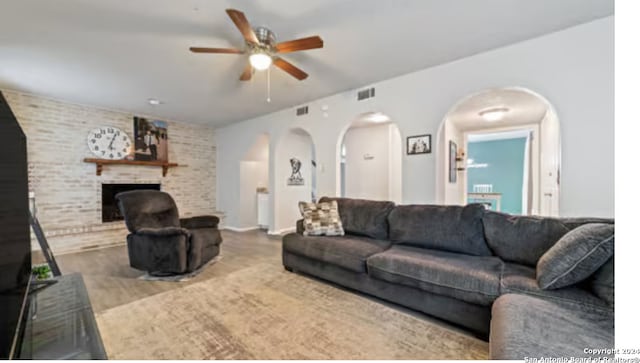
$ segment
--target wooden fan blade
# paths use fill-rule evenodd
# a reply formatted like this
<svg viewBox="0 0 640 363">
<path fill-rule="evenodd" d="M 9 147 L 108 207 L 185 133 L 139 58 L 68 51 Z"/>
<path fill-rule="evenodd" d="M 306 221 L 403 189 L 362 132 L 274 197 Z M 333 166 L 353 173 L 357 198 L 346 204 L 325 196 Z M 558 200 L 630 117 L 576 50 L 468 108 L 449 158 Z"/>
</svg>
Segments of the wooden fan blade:
<svg viewBox="0 0 640 363">
<path fill-rule="evenodd" d="M 245 16 L 243 12 L 233 9 L 227 9 L 226 11 L 229 16 L 239 30 L 242 34 L 246 41 L 251 42 L 249 43 L 259 44 L 259 41 L 254 32 L 250 24 Z"/>
<path fill-rule="evenodd" d="M 250 63 L 248 61 L 247 64 L 240 78 L 241 81 L 247 81 L 251 80 L 253 71 L 253 69 Z"/>
<path fill-rule="evenodd" d="M 286 61 L 281 58 L 276 58 L 272 61 L 274 65 L 288 73 L 299 80 L 303 80 L 307 78 L 308 74 L 303 71 L 290 63 Z"/>
<path fill-rule="evenodd" d="M 228 48 L 211 48 L 193 47 L 188 48 L 193 52 L 196 53 L 207 53 L 228 54 L 243 54 L 244 52 L 238 49 Z"/>
<path fill-rule="evenodd" d="M 275 46 L 278 53 L 287 53 L 304 50 L 314 49 L 319 48 L 323 48 L 324 43 L 322 39 L 318 36 L 314 36 L 310 37 L 304 38 L 279 43 Z"/>
</svg>

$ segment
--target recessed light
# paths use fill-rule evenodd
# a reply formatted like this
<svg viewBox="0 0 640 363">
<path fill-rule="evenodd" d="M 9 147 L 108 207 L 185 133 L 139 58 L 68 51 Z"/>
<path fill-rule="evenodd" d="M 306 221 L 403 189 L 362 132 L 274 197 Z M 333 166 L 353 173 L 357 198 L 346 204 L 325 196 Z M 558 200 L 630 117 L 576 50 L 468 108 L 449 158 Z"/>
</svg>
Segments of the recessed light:
<svg viewBox="0 0 640 363">
<path fill-rule="evenodd" d="M 489 122 L 493 122 L 501 120 L 508 111 L 509 113 L 509 109 L 504 107 L 499 107 L 495 108 L 492 108 L 484 110 L 480 112 L 479 113 L 479 117 L 480 116 Z"/>
<path fill-rule="evenodd" d="M 148 103 L 153 106 L 156 106 L 161 104 L 162 102 L 159 100 L 154 98 L 150 98 L 149 100 L 148 98 Z"/>
<path fill-rule="evenodd" d="M 372 122 L 379 123 L 387 122 L 390 121 L 390 118 L 382 113 L 378 112 L 371 114 L 370 115 L 366 117 L 366 119 Z"/>
</svg>

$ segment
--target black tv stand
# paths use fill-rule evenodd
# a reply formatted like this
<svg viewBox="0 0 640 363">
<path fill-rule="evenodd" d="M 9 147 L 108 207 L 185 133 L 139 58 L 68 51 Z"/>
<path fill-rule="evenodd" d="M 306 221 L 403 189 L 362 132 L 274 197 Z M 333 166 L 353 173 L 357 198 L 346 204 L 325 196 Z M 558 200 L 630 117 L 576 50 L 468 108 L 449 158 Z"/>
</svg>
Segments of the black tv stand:
<svg viewBox="0 0 640 363">
<path fill-rule="evenodd" d="M 59 281 L 56 279 L 51 279 L 49 280 L 35 280 L 31 281 L 30 286 L 29 294 L 31 295 L 35 295 L 36 294 L 42 290 L 50 286 L 54 285 Z"/>
<path fill-rule="evenodd" d="M 86 289 L 81 275 L 77 273 L 55 277 L 55 279 L 35 282 L 35 288 L 31 290 L 29 309 L 19 358 L 44 360 L 59 359 L 107 359 Z"/>
</svg>

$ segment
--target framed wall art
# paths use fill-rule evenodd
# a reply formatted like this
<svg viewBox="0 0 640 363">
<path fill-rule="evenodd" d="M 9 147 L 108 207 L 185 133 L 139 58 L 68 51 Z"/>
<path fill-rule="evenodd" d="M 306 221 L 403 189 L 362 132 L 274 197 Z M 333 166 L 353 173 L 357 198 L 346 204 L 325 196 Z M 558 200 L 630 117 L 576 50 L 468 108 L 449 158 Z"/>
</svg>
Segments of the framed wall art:
<svg viewBox="0 0 640 363">
<path fill-rule="evenodd" d="M 167 122 L 156 120 L 151 120 L 141 117 L 134 117 L 134 128 L 135 160 L 146 161 L 168 161 L 168 143 Z"/>
<path fill-rule="evenodd" d="M 455 142 L 451 140 L 450 139 L 449 146 L 449 183 L 456 183 L 457 181 L 457 146 Z"/>
<path fill-rule="evenodd" d="M 425 135 L 421 135 L 411 136 L 407 137 L 407 155 L 411 155 L 431 153 L 431 137 L 430 133 Z"/>
</svg>

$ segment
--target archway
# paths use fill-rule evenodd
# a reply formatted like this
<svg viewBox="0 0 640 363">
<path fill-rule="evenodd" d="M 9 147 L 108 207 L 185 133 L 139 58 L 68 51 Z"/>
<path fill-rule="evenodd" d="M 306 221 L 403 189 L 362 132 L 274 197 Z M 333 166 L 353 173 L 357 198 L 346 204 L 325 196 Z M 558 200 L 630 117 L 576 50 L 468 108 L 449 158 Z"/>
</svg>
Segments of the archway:
<svg viewBox="0 0 640 363">
<path fill-rule="evenodd" d="M 343 197 L 376 200 L 389 200 L 402 203 L 402 155 L 403 145 L 401 135 L 397 126 L 389 116 L 379 112 L 368 112 L 357 116 L 344 131 L 338 140 L 337 149 L 338 154 L 337 175 L 337 195 Z"/>
<path fill-rule="evenodd" d="M 484 90 L 465 97 L 451 108 L 445 117 L 438 132 L 437 143 L 437 169 L 436 192 L 439 202 L 446 204 L 466 204 L 470 202 L 481 202 L 491 209 L 516 214 L 526 214 L 555 216 L 559 214 L 560 158 L 561 147 L 559 121 L 554 108 L 545 98 L 527 88 L 509 87 Z"/>
<path fill-rule="evenodd" d="M 303 201 L 315 201 L 317 194 L 316 153 L 314 142 L 310 133 L 301 128 L 292 128 L 285 132 L 278 144 L 275 163 L 274 228 L 271 233 L 278 234 L 295 227 L 295 223 L 300 217 L 298 202 Z"/>
<path fill-rule="evenodd" d="M 267 228 L 269 223 L 268 216 L 269 176 L 269 134 L 263 134 L 258 136 L 253 144 L 248 150 L 240 162 L 239 209 L 239 222 L 241 228 Z"/>
</svg>

